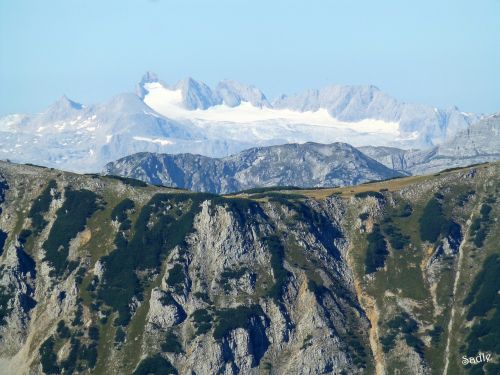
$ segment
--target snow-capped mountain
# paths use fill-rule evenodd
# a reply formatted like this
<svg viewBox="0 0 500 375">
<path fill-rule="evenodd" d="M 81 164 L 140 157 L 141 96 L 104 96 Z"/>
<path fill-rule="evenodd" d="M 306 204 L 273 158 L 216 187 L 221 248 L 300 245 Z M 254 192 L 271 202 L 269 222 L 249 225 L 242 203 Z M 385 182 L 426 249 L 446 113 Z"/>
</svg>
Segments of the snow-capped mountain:
<svg viewBox="0 0 500 375">
<path fill-rule="evenodd" d="M 63 97 L 42 113 L 33 115 L 11 115 L 0 118 L 0 158 L 21 162 L 27 162 L 76 171 L 98 171 L 108 162 L 138 152 L 182 153 L 187 152 L 213 157 L 224 157 L 252 147 L 294 143 L 315 142 L 322 143 L 345 142 L 357 146 L 395 146 L 405 148 L 422 148 L 442 143 L 477 120 L 478 116 L 461 112 L 455 108 L 445 110 L 399 102 L 372 86 L 332 86 L 270 101 L 258 88 L 233 81 L 222 81 L 214 89 L 189 77 L 171 86 L 162 81 L 154 73 L 146 73 L 137 86 L 135 94 L 121 94 L 102 104 L 86 106 Z"/>
</svg>

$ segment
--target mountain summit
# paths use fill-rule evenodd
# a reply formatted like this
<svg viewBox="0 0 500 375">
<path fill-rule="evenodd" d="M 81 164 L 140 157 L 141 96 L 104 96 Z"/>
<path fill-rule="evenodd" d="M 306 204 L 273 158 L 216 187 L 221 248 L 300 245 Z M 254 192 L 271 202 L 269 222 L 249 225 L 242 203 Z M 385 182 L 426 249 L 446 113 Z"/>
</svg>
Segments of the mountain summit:
<svg viewBox="0 0 500 375">
<path fill-rule="evenodd" d="M 129 93 L 117 95 L 107 103 L 85 106 L 63 97 L 41 114 L 27 115 L 10 115 L 0 119 L 0 156 L 14 161 L 36 163 L 70 170 L 90 172 L 101 170 L 107 163 L 138 152 L 150 152 L 174 154 L 187 152 L 213 158 L 226 157 L 250 148 L 295 143 L 314 142 L 328 144 L 338 142 L 348 143 L 354 146 L 395 147 L 405 149 L 428 149 L 448 141 L 477 121 L 480 116 L 460 112 L 457 108 L 441 109 L 422 105 L 399 102 L 374 86 L 331 86 L 270 100 L 262 91 L 253 86 L 230 80 L 221 81 L 215 88 L 192 78 L 187 78 L 173 85 L 163 82 L 155 73 L 147 72 L 136 87 L 136 94 Z"/>
</svg>

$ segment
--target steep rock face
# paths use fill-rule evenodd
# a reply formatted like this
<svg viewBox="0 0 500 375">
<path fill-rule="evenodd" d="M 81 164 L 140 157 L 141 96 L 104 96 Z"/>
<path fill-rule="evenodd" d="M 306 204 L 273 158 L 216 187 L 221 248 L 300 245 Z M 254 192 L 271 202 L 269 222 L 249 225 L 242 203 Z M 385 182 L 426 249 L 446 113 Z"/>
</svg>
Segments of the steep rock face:
<svg viewBox="0 0 500 375">
<path fill-rule="evenodd" d="M 1 307 L 0 342 L 0 373 L 40 374 L 45 373 L 147 373 L 152 367 L 163 373 L 195 374 L 240 374 L 285 373 L 289 374 L 392 373 L 397 369 L 404 373 L 466 373 L 460 362 L 462 346 L 472 353 L 478 345 L 472 335 L 478 324 L 490 324 L 497 307 L 486 305 L 488 314 L 474 316 L 479 304 L 495 297 L 482 295 L 481 283 L 474 281 L 489 256 L 498 254 L 498 207 L 499 165 L 493 164 L 433 175 L 344 188 L 294 191 L 266 190 L 225 197 L 166 189 L 123 178 L 78 175 L 29 166 L 0 163 L 0 172 L 5 184 L 0 227 L 8 235 L 0 262 Z M 486 374 L 496 373 L 485 364 Z"/>
<path fill-rule="evenodd" d="M 176 88 L 181 90 L 182 94 L 182 103 L 185 108 L 191 110 L 200 109 L 204 110 L 215 105 L 223 103 L 222 102 L 221 98 L 215 93 L 205 83 L 188 78 L 179 82 L 176 86 Z"/>
<path fill-rule="evenodd" d="M 384 179 L 401 176 L 400 174 L 391 170 L 369 158 L 350 145 L 338 143 L 327 145 L 305 143 L 250 149 L 235 155 L 220 159 L 216 159 L 190 154 L 173 155 L 139 154 L 126 157 L 106 166 L 104 173 L 140 179 L 150 183 L 216 193 L 228 193 L 258 187 L 280 186 L 319 187 L 353 185 L 371 180 Z"/>
<path fill-rule="evenodd" d="M 277 108 L 290 108 L 302 111 L 314 111 L 325 107 L 333 117 L 347 121 L 357 121 L 368 118 L 399 122 L 402 128 L 409 134 L 416 131 L 429 137 L 428 141 L 435 143 L 450 137 L 458 131 L 465 129 L 472 123 L 478 119 L 477 115 L 461 113 L 457 108 L 442 110 L 422 105 L 399 102 L 374 86 L 362 86 L 334 85 L 318 90 L 308 90 L 299 94 L 278 98 L 272 105 Z"/>
<path fill-rule="evenodd" d="M 415 174 L 430 173 L 449 168 L 458 167 L 498 160 L 500 159 L 500 114 L 495 114 L 484 118 L 467 128 L 462 130 L 445 142 L 433 148 L 426 150 L 405 150 L 388 147 L 378 147 L 368 146 L 358 148 L 364 153 L 384 165 L 397 171 Z"/>
<path fill-rule="evenodd" d="M 217 86 L 216 91 L 224 103 L 230 107 L 235 107 L 239 105 L 243 102 L 247 102 L 256 107 L 271 107 L 271 106 L 265 95 L 257 88 L 253 86 L 248 86 L 236 81 L 228 80 L 223 80 Z"/>
</svg>

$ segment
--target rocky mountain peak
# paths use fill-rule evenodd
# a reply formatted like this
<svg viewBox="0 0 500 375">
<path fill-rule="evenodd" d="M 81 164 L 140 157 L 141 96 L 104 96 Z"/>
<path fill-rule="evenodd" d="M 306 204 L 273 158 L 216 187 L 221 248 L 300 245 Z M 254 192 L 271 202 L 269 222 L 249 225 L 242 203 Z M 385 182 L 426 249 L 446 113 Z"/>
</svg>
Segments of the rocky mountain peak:
<svg viewBox="0 0 500 375">
<path fill-rule="evenodd" d="M 263 92 L 254 86 L 250 85 L 246 85 L 233 80 L 223 80 L 217 85 L 216 92 L 226 105 L 233 107 L 240 105 L 242 101 L 244 102 L 248 102 L 254 106 L 259 107 L 271 107 L 271 105 Z"/>
<path fill-rule="evenodd" d="M 223 103 L 217 94 L 213 92 L 211 88 L 203 82 L 194 79 L 189 77 L 179 81 L 174 88 L 182 90 L 182 96 L 183 106 L 187 109 L 191 110 L 200 109 L 207 109 L 212 106 Z"/>
</svg>

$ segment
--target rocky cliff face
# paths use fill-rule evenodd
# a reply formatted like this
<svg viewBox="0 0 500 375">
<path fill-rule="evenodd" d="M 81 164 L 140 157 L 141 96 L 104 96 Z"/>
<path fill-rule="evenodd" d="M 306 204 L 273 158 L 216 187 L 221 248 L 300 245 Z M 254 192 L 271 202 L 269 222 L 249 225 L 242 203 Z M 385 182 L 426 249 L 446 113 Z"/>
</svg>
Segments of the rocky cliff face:
<svg viewBox="0 0 500 375">
<path fill-rule="evenodd" d="M 470 168 L 435 176 L 413 177 L 343 189 L 256 192 L 227 196 L 193 193 L 151 186 L 135 180 L 72 174 L 37 167 L 0 163 L 0 250 L 0 373 L 38 374 L 47 373 L 143 374 L 152 373 L 207 374 L 317 374 L 394 373 L 395 368 L 404 373 L 465 373 L 459 357 L 485 348 L 490 341 L 474 327 L 492 325 L 498 307 L 486 284 L 498 263 L 498 207 L 499 165 Z M 475 278 L 482 268 L 488 277 Z M 484 366 L 488 374 L 497 368 Z"/>
</svg>

